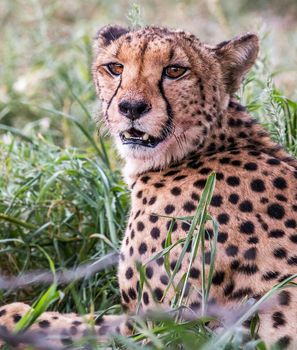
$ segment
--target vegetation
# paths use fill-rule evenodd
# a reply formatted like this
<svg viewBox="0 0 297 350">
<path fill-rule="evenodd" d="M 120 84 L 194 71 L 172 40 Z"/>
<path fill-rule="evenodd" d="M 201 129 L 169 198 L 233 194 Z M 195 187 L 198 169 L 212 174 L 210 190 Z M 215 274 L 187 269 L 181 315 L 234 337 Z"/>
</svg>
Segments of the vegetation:
<svg viewBox="0 0 297 350">
<path fill-rule="evenodd" d="M 160 4 L 152 2 L 131 5 L 127 18 L 123 16 L 127 1 L 113 2 L 89 0 L 87 7 L 83 1 L 75 2 L 4 0 L 0 8 L 0 23 L 5 25 L 0 50 L 3 59 L 0 73 L 0 275 L 24 276 L 25 272 L 46 269 L 56 276 L 58 272 L 94 262 L 111 252 L 118 253 L 129 209 L 129 194 L 120 174 L 120 164 L 108 135 L 98 136 L 92 115 L 96 114 L 95 95 L 91 80 L 91 35 L 99 24 L 117 21 L 138 25 L 152 21 L 153 14 L 166 10 L 171 18 L 160 23 L 187 27 L 195 33 L 201 32 L 205 39 L 211 33 L 220 40 L 218 32 L 221 28 L 226 36 L 251 22 L 255 9 L 250 2 L 242 0 L 234 8 L 226 1 L 206 1 L 198 6 L 195 1 L 165 1 Z M 289 50 L 284 62 L 275 62 L 268 44 L 275 45 L 280 56 L 284 46 L 281 40 L 271 41 L 269 31 L 260 27 L 263 48 L 259 60 L 243 84 L 238 98 L 250 111 L 292 155 L 297 156 L 297 89 L 291 83 L 291 77 L 297 70 L 294 64 L 294 49 Z M 215 335 L 207 326 L 208 316 L 185 321 L 178 312 L 186 306 L 181 303 L 187 280 L 187 274 L 179 283 L 171 317 L 163 315 L 150 315 L 154 325 L 149 329 L 142 316 L 135 316 L 136 336 L 129 338 L 115 336 L 110 345 L 115 349 L 164 349 L 196 349 L 202 346 L 206 349 L 265 349 L 265 345 L 259 340 L 254 339 L 242 346 L 242 333 L 239 329 L 240 322 L 250 316 L 264 300 L 292 279 L 282 282 L 259 301 L 250 305 L 221 335 Z M 18 324 L 18 330 L 26 327 L 39 315 L 47 309 L 70 312 L 122 313 L 115 264 L 83 279 L 60 283 L 53 276 L 53 284 L 27 284 L 20 288 L 0 288 L 1 304 L 16 301 L 23 301 L 36 306 L 34 315 L 29 315 Z M 189 220 L 193 223 L 187 238 L 177 243 L 186 247 L 192 243 L 192 259 L 204 247 L 204 222 L 211 219 L 216 233 L 218 224 L 206 213 L 215 183 L 215 176 L 211 174 L 194 217 L 188 218 L 172 218 L 172 220 Z M 271 1 L 271 18 L 277 18 L 277 12 L 286 8 L 285 17 L 297 10 L 295 1 L 284 1 L 286 6 L 279 8 L 278 2 Z M 162 255 L 168 260 L 172 246 L 170 228 L 165 247 L 152 258 Z M 212 273 L 204 277 L 202 296 L 206 306 Z M 193 12 L 207 14 L 201 25 L 192 16 Z M 297 39 L 297 30 L 289 26 L 287 36 Z M 147 283 L 144 277 L 145 266 L 138 266 L 142 284 Z M 215 263 L 216 235 L 213 236 L 212 267 Z M 250 327 L 253 336 L 258 325 L 255 317 Z M 263 6 L 258 12 L 263 15 L 267 7 Z M 92 344 L 93 349 L 105 347 Z M 211 26 L 203 28 L 207 20 Z M 283 88 L 276 88 L 274 80 Z M 181 11 L 180 18 L 175 10 Z"/>
</svg>

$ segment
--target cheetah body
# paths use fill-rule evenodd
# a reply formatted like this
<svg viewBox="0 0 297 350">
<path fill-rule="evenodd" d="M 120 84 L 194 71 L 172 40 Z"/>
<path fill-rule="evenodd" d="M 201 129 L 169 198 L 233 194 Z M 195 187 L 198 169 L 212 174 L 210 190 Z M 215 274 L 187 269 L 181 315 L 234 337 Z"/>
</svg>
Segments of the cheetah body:
<svg viewBox="0 0 297 350">
<path fill-rule="evenodd" d="M 132 202 L 130 216 L 122 244 L 118 275 L 123 304 L 129 313 L 135 313 L 138 308 L 139 276 L 136 266 L 137 262 L 145 266 L 146 282 L 143 286 L 141 297 L 141 310 L 153 309 L 162 304 L 164 308 L 168 308 L 175 295 L 174 287 L 185 273 L 190 272 L 185 297 L 188 306 L 199 309 L 201 302 L 199 291 L 202 285 L 201 279 L 202 257 L 199 253 L 188 271 L 191 251 L 187 251 L 175 277 L 175 282 L 168 287 L 170 275 L 174 270 L 184 244 L 176 244 L 169 253 L 169 275 L 163 257 L 151 258 L 165 247 L 169 231 L 171 231 L 171 245 L 187 237 L 190 226 L 188 218 L 194 215 L 209 173 L 216 172 L 216 185 L 209 209 L 210 215 L 218 221 L 219 228 L 215 267 L 210 296 L 210 300 L 217 305 L 230 308 L 249 298 L 259 299 L 276 284 L 296 272 L 297 268 L 296 246 L 297 242 L 296 222 L 297 204 L 297 162 L 271 140 L 267 134 L 234 99 L 234 94 L 244 76 L 256 59 L 258 48 L 258 38 L 253 34 L 247 34 L 214 47 L 203 45 L 193 34 L 156 27 L 150 27 L 133 31 L 116 26 L 108 26 L 99 31 L 94 43 L 95 58 L 93 72 L 96 89 L 101 100 L 105 122 L 114 139 L 120 153 L 126 161 L 124 175 L 131 190 Z M 297 294 L 293 289 L 281 291 L 274 303 L 260 312 L 260 324 L 259 335 L 269 343 L 278 342 L 282 345 L 294 347 L 297 342 L 296 310 L 297 304 Z M 208 222 L 205 237 L 205 252 L 206 273 L 209 272 L 210 252 L 213 241 L 213 229 Z M 5 324 L 5 318 L 0 318 L 0 323 Z M 172 217 L 185 218 L 172 221 Z M 124 325 L 121 332 L 126 332 Z"/>
</svg>

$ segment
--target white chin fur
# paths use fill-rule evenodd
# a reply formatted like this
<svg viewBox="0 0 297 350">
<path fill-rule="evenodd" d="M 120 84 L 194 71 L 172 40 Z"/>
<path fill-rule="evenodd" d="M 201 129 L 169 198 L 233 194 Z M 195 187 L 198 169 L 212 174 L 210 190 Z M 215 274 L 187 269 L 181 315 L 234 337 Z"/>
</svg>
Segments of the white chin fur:
<svg viewBox="0 0 297 350">
<path fill-rule="evenodd" d="M 120 155 L 125 161 L 125 165 L 123 171 L 124 178 L 127 184 L 130 185 L 135 181 L 135 177 L 150 170 L 164 168 L 174 161 L 178 161 L 184 158 L 187 154 L 193 150 L 192 141 L 197 132 L 194 127 L 186 132 L 182 142 L 177 143 L 176 137 L 172 135 L 159 144 L 154 148 L 147 148 L 139 146 L 134 149 L 128 145 L 123 145 L 119 137 L 115 137 L 115 143 Z"/>
</svg>

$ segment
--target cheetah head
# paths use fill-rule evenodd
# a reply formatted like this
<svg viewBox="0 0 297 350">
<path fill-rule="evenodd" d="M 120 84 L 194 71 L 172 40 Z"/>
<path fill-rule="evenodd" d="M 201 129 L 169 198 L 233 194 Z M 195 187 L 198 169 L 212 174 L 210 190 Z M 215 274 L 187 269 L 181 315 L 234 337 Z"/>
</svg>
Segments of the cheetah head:
<svg viewBox="0 0 297 350">
<path fill-rule="evenodd" d="M 180 160 L 203 143 L 217 119 L 222 116 L 231 96 L 238 88 L 245 74 L 255 61 L 258 51 L 258 37 L 249 33 L 212 47 L 203 44 L 194 35 L 181 31 L 172 31 L 165 28 L 151 27 L 135 30 L 130 30 L 117 26 L 106 26 L 99 31 L 94 42 L 94 53 L 93 76 L 97 93 L 101 99 L 104 118 L 108 128 L 115 140 L 118 150 L 130 168 L 134 166 L 134 171 L 139 173 L 150 168 L 161 168 L 173 161 Z"/>
</svg>

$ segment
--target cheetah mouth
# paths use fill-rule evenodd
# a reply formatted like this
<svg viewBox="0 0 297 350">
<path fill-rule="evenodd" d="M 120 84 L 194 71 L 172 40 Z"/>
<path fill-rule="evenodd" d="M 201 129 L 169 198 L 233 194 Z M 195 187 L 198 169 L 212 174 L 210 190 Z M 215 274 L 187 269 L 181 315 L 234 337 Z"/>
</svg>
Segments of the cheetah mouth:
<svg viewBox="0 0 297 350">
<path fill-rule="evenodd" d="M 134 128 L 131 128 L 119 134 L 122 142 L 122 144 L 129 145 L 139 145 L 141 146 L 153 148 L 157 146 L 157 144 L 162 140 L 160 139 L 152 136 L 146 133 L 141 131 Z"/>
</svg>

